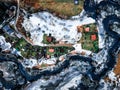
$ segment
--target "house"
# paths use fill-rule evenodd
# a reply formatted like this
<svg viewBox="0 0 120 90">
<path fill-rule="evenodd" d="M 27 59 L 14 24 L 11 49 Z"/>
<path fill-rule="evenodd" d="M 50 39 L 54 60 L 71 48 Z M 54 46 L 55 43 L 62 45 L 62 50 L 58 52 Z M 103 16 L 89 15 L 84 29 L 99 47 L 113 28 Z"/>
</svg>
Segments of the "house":
<svg viewBox="0 0 120 90">
<path fill-rule="evenodd" d="M 86 29 L 85 27 L 85 32 L 89 32 L 90 30 L 90 28 L 88 26 Z"/>
<path fill-rule="evenodd" d="M 79 32 L 83 32 L 83 26 L 77 26 L 77 30 L 78 34 Z"/>
<path fill-rule="evenodd" d="M 97 39 L 96 35 L 94 34 L 92 35 L 91 36 L 91 40 L 94 41 Z"/>
<path fill-rule="evenodd" d="M 52 49 L 51 47 L 49 50 L 50 53 L 53 53 L 54 51 L 53 47 Z"/>
<path fill-rule="evenodd" d="M 52 42 L 52 37 L 47 36 L 46 38 L 47 42 L 50 42 L 48 43 Z"/>
</svg>

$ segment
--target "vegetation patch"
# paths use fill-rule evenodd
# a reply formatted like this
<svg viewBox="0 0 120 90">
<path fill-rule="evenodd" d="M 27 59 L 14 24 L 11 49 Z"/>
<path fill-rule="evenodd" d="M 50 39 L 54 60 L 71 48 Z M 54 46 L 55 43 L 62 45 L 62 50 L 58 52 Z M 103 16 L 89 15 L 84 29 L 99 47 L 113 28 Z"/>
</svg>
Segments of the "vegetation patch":
<svg viewBox="0 0 120 90">
<path fill-rule="evenodd" d="M 96 24 L 88 24 L 90 25 L 86 25 L 80 26 L 80 27 L 82 31 L 81 30 L 82 34 L 82 37 L 80 41 L 78 43 L 80 42 L 82 44 L 82 48 L 88 50 L 95 52 L 98 52 L 99 49 L 98 44 L 98 33 L 97 29 Z"/>
<path fill-rule="evenodd" d="M 30 58 L 34 58 L 39 59 L 43 57 L 46 58 L 56 57 L 57 58 L 62 55 L 66 54 L 70 51 L 75 49 L 72 47 L 63 46 L 49 47 L 34 46 L 33 46 L 30 44 L 25 40 L 23 38 L 11 37 L 5 33 L 4 36 L 6 39 L 6 41 L 11 43 L 12 47 L 16 49 L 16 50 L 21 52 L 22 56 L 29 59 Z"/>
</svg>

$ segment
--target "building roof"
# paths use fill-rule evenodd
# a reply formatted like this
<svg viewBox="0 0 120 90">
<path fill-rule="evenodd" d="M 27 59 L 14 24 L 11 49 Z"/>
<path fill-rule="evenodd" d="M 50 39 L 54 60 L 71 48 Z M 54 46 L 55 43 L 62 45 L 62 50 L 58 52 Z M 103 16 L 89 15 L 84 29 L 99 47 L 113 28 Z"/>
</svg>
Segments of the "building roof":
<svg viewBox="0 0 120 90">
<path fill-rule="evenodd" d="M 89 32 L 90 30 L 90 28 L 88 26 L 86 29 L 85 27 L 85 32 Z"/>
<path fill-rule="evenodd" d="M 49 42 L 52 42 L 52 37 L 47 36 L 46 40 Z"/>
<path fill-rule="evenodd" d="M 53 53 L 54 51 L 55 50 L 51 48 L 50 50 L 49 48 L 49 52 Z"/>
<path fill-rule="evenodd" d="M 92 35 L 91 36 L 91 40 L 93 41 L 97 39 L 96 35 L 94 34 Z"/>
<path fill-rule="evenodd" d="M 83 26 L 77 26 L 77 31 L 79 32 L 83 32 Z"/>
</svg>

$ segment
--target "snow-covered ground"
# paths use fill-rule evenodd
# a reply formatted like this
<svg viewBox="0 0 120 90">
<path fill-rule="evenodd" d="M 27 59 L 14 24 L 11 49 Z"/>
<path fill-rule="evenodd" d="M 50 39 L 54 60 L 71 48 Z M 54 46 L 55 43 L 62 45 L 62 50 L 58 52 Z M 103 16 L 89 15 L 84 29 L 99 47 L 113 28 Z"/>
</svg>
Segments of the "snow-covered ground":
<svg viewBox="0 0 120 90">
<path fill-rule="evenodd" d="M 11 46 L 11 44 L 6 42 L 4 37 L 2 36 L 0 36 L 0 46 L 2 49 L 2 51 L 10 50 Z"/>
<path fill-rule="evenodd" d="M 29 19 L 25 17 L 24 20 L 24 22 L 22 24 L 26 31 L 29 32 L 30 32 L 31 36 L 32 41 L 33 39 L 33 44 L 36 45 L 44 46 L 43 45 L 42 41 L 43 39 L 43 35 L 45 34 L 49 35 L 50 34 L 54 37 L 55 37 L 57 41 L 67 41 L 68 44 L 73 44 L 77 43 L 78 39 L 78 37 L 80 41 L 81 33 L 80 35 L 77 31 L 77 26 L 82 25 L 93 23 L 96 21 L 91 18 L 89 18 L 85 16 L 84 18 L 82 14 L 75 16 L 74 16 L 70 19 L 69 20 L 61 19 L 52 15 L 51 13 L 47 12 L 39 12 L 37 13 L 32 14 L 32 15 Z M 84 19 L 82 20 L 80 20 L 81 15 Z"/>
<path fill-rule="evenodd" d="M 116 79 L 118 78 L 116 77 L 114 72 L 112 71 L 111 70 L 108 74 L 109 79 L 113 81 L 118 81 Z"/>
<path fill-rule="evenodd" d="M 92 54 L 92 51 L 87 50 L 83 49 L 82 48 L 81 44 L 74 44 L 73 47 L 75 48 L 75 52 L 80 53 L 85 52 L 86 56 L 90 56 L 88 55 Z"/>
<path fill-rule="evenodd" d="M 98 36 L 99 40 L 98 38 L 99 44 L 99 48 L 104 48 L 105 46 L 105 37 L 106 37 L 104 28 L 102 24 L 102 20 L 104 19 L 100 19 L 99 21 L 98 19 L 98 27 L 97 25 L 98 32 Z"/>
<path fill-rule="evenodd" d="M 22 63 L 25 68 L 33 68 L 35 66 L 44 64 L 47 65 L 45 64 L 50 65 L 54 65 L 55 64 L 57 59 L 55 57 L 48 59 L 44 58 L 38 59 L 38 60 L 30 58 L 31 59 L 25 59 Z"/>
<path fill-rule="evenodd" d="M 22 63 L 25 68 L 27 67 L 28 68 L 32 68 L 33 66 L 37 65 L 37 60 L 35 59 L 25 59 Z"/>
<path fill-rule="evenodd" d="M 84 62 L 82 62 L 79 60 L 77 61 L 73 61 L 69 62 L 71 63 L 69 67 L 66 69 L 65 69 L 58 74 L 56 75 L 47 76 L 47 78 L 46 80 L 44 76 L 38 80 L 34 82 L 29 84 L 26 88 L 23 89 L 28 90 L 46 90 L 44 89 L 53 90 L 70 90 L 70 88 L 74 88 L 74 89 L 71 89 L 74 90 L 78 90 L 80 89 L 75 89 L 76 88 L 78 88 L 79 84 L 83 82 L 80 81 L 82 81 L 83 75 L 80 73 L 85 72 L 86 72 L 90 70 L 91 68 L 91 67 L 88 63 Z"/>
<path fill-rule="evenodd" d="M 49 59 L 46 59 L 42 58 L 37 61 L 39 61 L 38 64 L 40 65 L 44 63 L 45 64 L 52 65 L 56 63 L 57 58 L 53 57 Z"/>
</svg>

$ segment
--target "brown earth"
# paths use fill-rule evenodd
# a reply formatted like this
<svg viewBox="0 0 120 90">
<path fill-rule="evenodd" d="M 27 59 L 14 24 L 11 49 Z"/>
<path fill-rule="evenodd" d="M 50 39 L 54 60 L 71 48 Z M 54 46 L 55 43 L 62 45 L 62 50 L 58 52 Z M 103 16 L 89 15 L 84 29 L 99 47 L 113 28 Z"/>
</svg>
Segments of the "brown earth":
<svg viewBox="0 0 120 90">
<path fill-rule="evenodd" d="M 115 67 L 114 72 L 116 75 L 120 75 L 120 55 L 119 53 L 117 63 Z"/>
<path fill-rule="evenodd" d="M 113 71 L 117 77 L 119 75 L 120 77 L 120 54 L 118 55 L 117 64 L 116 63 L 115 67 Z M 107 75 L 104 79 L 106 82 L 109 81 L 111 81 Z"/>
<path fill-rule="evenodd" d="M 79 14 L 83 8 L 83 0 L 79 0 L 81 3 L 78 5 L 74 5 L 74 1 L 73 3 L 74 0 L 70 0 L 66 1 L 67 0 L 60 0 L 62 1 L 58 0 L 23 0 L 20 5 L 21 5 L 22 8 L 25 8 L 31 6 L 36 10 L 48 10 L 53 13 L 54 11 L 55 15 L 56 15 L 62 18 L 64 18 Z"/>
</svg>

